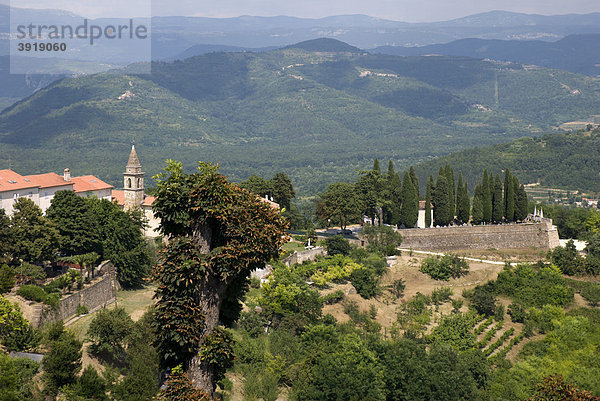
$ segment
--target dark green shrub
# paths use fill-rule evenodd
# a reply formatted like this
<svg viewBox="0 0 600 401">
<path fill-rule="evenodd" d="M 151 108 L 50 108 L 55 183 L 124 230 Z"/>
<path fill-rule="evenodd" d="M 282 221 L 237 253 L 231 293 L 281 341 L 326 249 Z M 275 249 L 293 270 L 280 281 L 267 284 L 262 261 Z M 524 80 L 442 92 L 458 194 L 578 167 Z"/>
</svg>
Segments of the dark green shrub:
<svg viewBox="0 0 600 401">
<path fill-rule="evenodd" d="M 249 335 L 254 338 L 258 337 L 260 335 L 265 333 L 265 326 L 267 325 L 268 321 L 267 317 L 264 314 L 253 311 L 241 312 L 238 322 L 239 327 L 243 329 Z"/>
<path fill-rule="evenodd" d="M 326 248 L 328 255 L 332 256 L 337 254 L 346 255 L 350 254 L 351 246 L 348 240 L 344 238 L 340 235 L 335 235 L 326 239 Z"/>
<path fill-rule="evenodd" d="M 393 295 L 397 298 L 400 298 L 403 294 L 404 290 L 406 286 L 405 281 L 401 279 L 397 279 L 392 283 L 391 287 L 391 291 Z"/>
<path fill-rule="evenodd" d="M 508 306 L 508 310 L 507 312 L 511 318 L 512 321 L 516 323 L 523 323 L 527 315 L 526 311 L 524 309 L 520 304 L 516 303 L 512 303 Z"/>
<path fill-rule="evenodd" d="M 20 352 L 33 350 L 40 344 L 41 338 L 41 333 L 29 324 L 18 330 L 14 330 L 8 333 L 2 340 L 3 345 L 7 348 L 8 351 L 18 351 Z"/>
<path fill-rule="evenodd" d="M 344 297 L 344 293 L 341 289 L 336 291 L 328 294 L 322 297 L 324 305 L 325 304 L 334 304 L 340 302 Z"/>
<path fill-rule="evenodd" d="M 468 263 L 462 258 L 456 255 L 451 255 L 447 254 L 441 257 L 437 256 L 428 257 L 424 259 L 420 267 L 420 271 L 428 275 L 433 279 L 447 281 L 451 278 L 458 278 L 468 273 L 469 269 Z"/>
<path fill-rule="evenodd" d="M 45 303 L 55 309 L 57 308 L 60 301 L 61 297 L 60 293 L 50 293 L 52 294 L 47 294 L 45 300 L 44 298 L 44 303 Z"/>
<path fill-rule="evenodd" d="M 372 298 L 378 294 L 378 287 L 377 278 L 375 274 L 372 270 L 366 269 L 359 269 L 352 272 L 350 276 L 350 280 L 357 292 L 360 296 L 366 299 Z"/>
<path fill-rule="evenodd" d="M 106 394 L 106 384 L 104 380 L 97 372 L 95 368 L 91 366 L 87 366 L 77 380 L 76 389 L 77 394 L 83 397 L 97 401 L 109 400 Z"/>
<path fill-rule="evenodd" d="M 495 309 L 494 316 L 496 321 L 502 321 L 504 318 L 505 310 L 504 305 L 500 304 L 498 305 L 497 305 Z"/>
<path fill-rule="evenodd" d="M 595 307 L 596 306 L 600 303 L 600 285 L 594 285 L 592 286 L 588 286 L 581 291 L 581 296 L 587 300 L 590 305 Z"/>
<path fill-rule="evenodd" d="M 444 303 L 450 301 L 450 297 L 454 294 L 451 288 L 447 287 L 441 287 L 436 289 L 435 288 L 432 292 L 431 297 L 431 302 L 435 305 L 443 304 Z"/>
<path fill-rule="evenodd" d="M 40 302 L 45 302 L 47 295 L 43 288 L 35 285 L 23 285 L 17 290 L 17 294 L 26 299 L 31 301 Z"/>
<path fill-rule="evenodd" d="M 76 382 L 77 374 L 81 370 L 82 344 L 73 335 L 63 332 L 58 340 L 51 342 L 50 350 L 44 357 L 42 363 L 44 373 L 44 377 L 49 389 L 55 391 L 64 385 L 68 385 Z"/>
<path fill-rule="evenodd" d="M 14 268 L 5 264 L 0 266 L 0 294 L 6 293 L 12 290 L 12 289 L 16 283 L 15 272 Z"/>
<path fill-rule="evenodd" d="M 470 306 L 475 309 L 479 313 L 488 316 L 494 315 L 496 310 L 496 299 L 494 294 L 485 287 L 476 287 L 473 291 L 469 298 Z"/>
</svg>

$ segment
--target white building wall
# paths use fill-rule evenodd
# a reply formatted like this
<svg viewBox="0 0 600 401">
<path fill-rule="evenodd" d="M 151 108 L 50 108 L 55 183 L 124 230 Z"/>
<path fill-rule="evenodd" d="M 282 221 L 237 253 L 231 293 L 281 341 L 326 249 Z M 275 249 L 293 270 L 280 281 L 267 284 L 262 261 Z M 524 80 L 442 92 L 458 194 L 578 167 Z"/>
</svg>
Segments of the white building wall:
<svg viewBox="0 0 600 401">
<path fill-rule="evenodd" d="M 100 199 L 106 199 L 110 201 L 111 199 L 111 189 L 105 189 L 101 190 L 98 190 L 82 192 L 77 193 L 78 196 L 85 197 L 96 197 Z"/>
<path fill-rule="evenodd" d="M 425 219 L 425 211 L 424 209 L 420 209 L 418 212 L 418 217 L 417 228 L 426 228 Z M 430 210 L 431 220 L 432 223 L 429 228 L 432 227 L 433 221 L 433 210 Z"/>
<path fill-rule="evenodd" d="M 24 197 L 32 200 L 36 205 L 39 204 L 39 197 L 38 188 L 28 188 L 24 189 L 1 192 L 0 195 L 0 207 L 5 210 L 6 214 L 10 216 L 12 215 L 14 211 L 13 206 L 17 199 Z"/>
<path fill-rule="evenodd" d="M 153 238 L 159 236 L 158 228 L 161 220 L 155 217 L 151 207 L 143 206 L 142 208 L 144 215 L 146 219 L 147 227 L 144 231 L 144 236 Z"/>
<path fill-rule="evenodd" d="M 39 188 L 39 201 L 38 205 L 42 210 L 45 214 L 50 205 L 52 200 L 57 192 L 63 190 L 68 190 L 72 191 L 72 184 L 67 184 L 69 185 L 46 188 Z"/>
</svg>

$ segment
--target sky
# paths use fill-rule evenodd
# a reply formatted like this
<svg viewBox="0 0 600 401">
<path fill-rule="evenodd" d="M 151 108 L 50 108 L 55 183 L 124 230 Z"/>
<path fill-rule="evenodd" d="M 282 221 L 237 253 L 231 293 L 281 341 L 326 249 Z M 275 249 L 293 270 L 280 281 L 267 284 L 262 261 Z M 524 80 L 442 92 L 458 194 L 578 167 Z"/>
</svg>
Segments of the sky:
<svg viewBox="0 0 600 401">
<path fill-rule="evenodd" d="M 67 10 L 89 18 L 108 17 L 144 17 L 150 14 L 154 16 L 180 15 L 214 17 L 232 17 L 242 15 L 269 16 L 282 15 L 317 18 L 333 15 L 362 14 L 387 19 L 410 22 L 427 22 L 448 20 L 487 11 L 500 10 L 547 15 L 559 14 L 600 12 L 600 0 L 411 0 L 303 0 L 299 1 L 279 0 L 126 0 L 0 0 L 0 4 L 11 4 L 15 7 Z"/>
</svg>

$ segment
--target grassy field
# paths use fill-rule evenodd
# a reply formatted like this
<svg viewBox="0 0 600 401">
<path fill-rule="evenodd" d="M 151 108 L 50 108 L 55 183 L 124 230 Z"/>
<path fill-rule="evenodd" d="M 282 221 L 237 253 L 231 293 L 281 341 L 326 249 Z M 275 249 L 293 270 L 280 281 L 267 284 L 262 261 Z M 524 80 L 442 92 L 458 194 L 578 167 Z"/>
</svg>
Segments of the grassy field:
<svg viewBox="0 0 600 401">
<path fill-rule="evenodd" d="M 153 297 L 155 290 L 155 286 L 149 285 L 140 289 L 127 291 L 123 290 L 119 291 L 117 295 L 117 301 L 106 308 L 111 308 L 120 307 L 124 308 L 127 313 L 130 314 L 133 320 L 137 320 L 142 316 L 149 306 L 154 303 Z M 70 330 L 76 334 L 80 340 L 84 340 L 91 321 L 94 317 L 94 313 L 91 313 L 82 317 L 67 324 Z"/>
</svg>

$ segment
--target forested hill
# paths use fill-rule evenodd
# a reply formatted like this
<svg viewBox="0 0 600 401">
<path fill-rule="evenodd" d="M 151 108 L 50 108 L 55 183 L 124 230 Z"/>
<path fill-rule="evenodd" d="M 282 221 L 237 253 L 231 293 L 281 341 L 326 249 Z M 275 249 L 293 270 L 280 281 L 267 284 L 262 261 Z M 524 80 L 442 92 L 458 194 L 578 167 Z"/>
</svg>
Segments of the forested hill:
<svg viewBox="0 0 600 401">
<path fill-rule="evenodd" d="M 220 162 L 222 171 L 236 181 L 254 174 L 269 176 L 280 170 L 291 176 L 300 194 L 310 194 L 323 190 L 330 182 L 355 179 L 357 169 L 366 169 L 375 157 L 394 160 L 399 168 L 467 148 L 505 142 L 518 137 L 540 135 L 565 122 L 589 120 L 600 114 L 600 79 L 550 69 L 529 69 L 516 64 L 497 63 L 461 57 L 404 57 L 363 53 L 343 43 L 329 39 L 305 43 L 286 49 L 257 53 L 211 53 L 177 61 L 152 63 L 152 74 L 99 74 L 59 80 L 0 113 L 0 165 L 7 166 L 10 157 L 14 169 L 25 174 L 62 170 L 69 166 L 74 174 L 94 174 L 118 186 L 131 141 L 135 141 L 147 175 L 158 173 L 167 158 L 180 160 L 191 169 L 200 160 Z"/>
<path fill-rule="evenodd" d="M 576 133 L 558 134 L 553 134 L 535 138 L 523 138 L 504 144 L 476 149 L 471 149 L 440 157 L 428 162 L 418 165 L 415 169 L 419 177 L 420 182 L 426 182 L 426 178 L 431 174 L 435 175 L 439 167 L 449 163 L 456 171 L 460 171 L 468 179 L 470 191 L 481 178 L 481 172 L 486 168 L 491 172 L 499 172 L 505 168 L 509 168 L 512 173 L 518 176 L 522 183 L 526 184 L 539 182 L 543 186 L 567 189 L 600 192 L 600 129 L 591 132 L 581 131 Z"/>
</svg>

